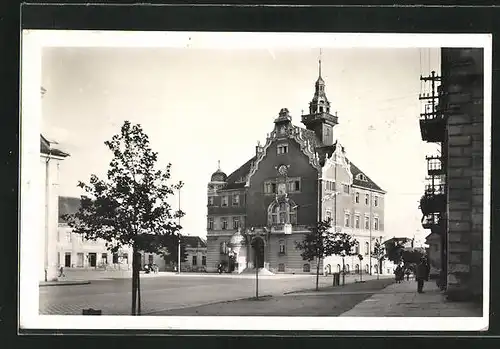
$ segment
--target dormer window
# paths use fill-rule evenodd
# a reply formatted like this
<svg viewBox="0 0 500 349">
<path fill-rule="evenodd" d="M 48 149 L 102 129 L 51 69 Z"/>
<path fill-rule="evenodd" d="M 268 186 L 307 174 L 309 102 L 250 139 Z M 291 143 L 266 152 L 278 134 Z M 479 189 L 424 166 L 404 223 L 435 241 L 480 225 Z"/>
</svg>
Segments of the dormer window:
<svg viewBox="0 0 500 349">
<path fill-rule="evenodd" d="M 362 173 L 359 173 L 356 177 L 356 179 L 363 181 L 368 181 L 367 177 Z"/>
<path fill-rule="evenodd" d="M 277 146 L 277 154 L 280 155 L 288 153 L 288 144 L 281 144 Z"/>
</svg>

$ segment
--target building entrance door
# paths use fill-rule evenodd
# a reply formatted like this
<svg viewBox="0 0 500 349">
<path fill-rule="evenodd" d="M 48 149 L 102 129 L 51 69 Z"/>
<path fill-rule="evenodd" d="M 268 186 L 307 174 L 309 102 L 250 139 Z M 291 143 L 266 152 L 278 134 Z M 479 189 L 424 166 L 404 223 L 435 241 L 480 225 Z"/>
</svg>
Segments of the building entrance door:
<svg viewBox="0 0 500 349">
<path fill-rule="evenodd" d="M 71 253 L 67 253 L 69 252 L 65 253 L 65 262 L 64 266 L 68 268 L 71 267 Z"/>
<path fill-rule="evenodd" d="M 89 263 L 91 267 L 96 267 L 96 253 L 89 253 Z"/>
</svg>

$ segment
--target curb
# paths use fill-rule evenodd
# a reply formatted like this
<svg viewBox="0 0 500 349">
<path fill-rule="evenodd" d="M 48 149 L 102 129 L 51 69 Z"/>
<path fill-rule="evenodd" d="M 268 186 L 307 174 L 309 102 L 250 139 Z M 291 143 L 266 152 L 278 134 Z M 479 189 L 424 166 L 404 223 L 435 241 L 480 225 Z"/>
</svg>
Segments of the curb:
<svg viewBox="0 0 500 349">
<path fill-rule="evenodd" d="M 61 286 L 83 285 L 91 284 L 91 282 L 86 280 L 85 280 L 81 280 L 83 281 L 59 281 L 47 282 L 43 282 L 39 283 L 39 287 Z"/>
</svg>

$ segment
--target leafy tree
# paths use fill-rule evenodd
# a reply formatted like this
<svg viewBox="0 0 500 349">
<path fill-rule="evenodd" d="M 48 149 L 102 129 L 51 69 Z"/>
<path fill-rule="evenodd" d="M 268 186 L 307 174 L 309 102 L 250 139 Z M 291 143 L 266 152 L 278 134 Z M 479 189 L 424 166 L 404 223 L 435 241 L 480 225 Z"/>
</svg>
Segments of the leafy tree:
<svg viewBox="0 0 500 349">
<path fill-rule="evenodd" d="M 133 247 L 132 268 L 132 315 L 140 315 L 141 311 L 139 270 L 140 266 L 140 252 L 157 253 L 165 247 L 166 237 L 176 234 L 182 228 L 175 220 L 185 214 L 180 211 L 173 211 L 167 200 L 170 195 L 183 186 L 182 181 L 174 185 L 169 184 L 171 163 L 163 170 L 156 170 L 157 153 L 152 151 L 148 137 L 140 125 L 131 125 L 130 121 L 125 121 L 121 128 L 121 132 L 104 143 L 113 154 L 105 180 L 91 174 L 89 185 L 79 181 L 79 185 L 88 195 L 82 195 L 80 208 L 75 214 L 64 217 L 75 232 L 81 234 L 88 240 L 104 239 L 110 252 L 116 252 L 123 246 Z"/>
<path fill-rule="evenodd" d="M 315 226 L 311 228 L 309 233 L 305 235 L 304 240 L 300 242 L 296 242 L 296 248 L 301 251 L 301 257 L 305 260 L 309 261 L 317 260 L 316 273 L 316 290 L 319 290 L 319 271 L 320 261 L 326 257 L 333 255 L 340 255 L 344 252 L 347 256 L 351 254 L 352 247 L 356 244 L 356 240 L 353 239 L 351 235 L 340 232 L 331 232 L 332 222 L 330 218 L 326 219 L 326 220 L 317 222 Z"/>
<path fill-rule="evenodd" d="M 159 252 L 165 261 L 167 265 L 170 264 L 178 264 L 178 239 L 179 239 L 177 235 L 167 235 L 163 237 L 164 241 L 164 248 Z M 181 237 L 181 263 L 187 261 L 188 255 L 186 251 L 186 245 L 182 236 Z"/>
<path fill-rule="evenodd" d="M 402 258 L 403 251 L 405 247 L 405 244 L 411 240 L 412 239 L 406 238 L 394 238 L 385 242 L 385 247 L 386 253 L 385 257 L 389 260 L 396 264 L 400 264 L 403 259 Z"/>
<path fill-rule="evenodd" d="M 379 276 L 382 270 L 382 263 L 383 261 L 386 257 L 386 252 L 384 244 L 377 240 L 374 245 L 373 251 L 372 254 L 372 258 L 375 258 L 377 261 L 377 279 L 379 279 Z"/>
</svg>

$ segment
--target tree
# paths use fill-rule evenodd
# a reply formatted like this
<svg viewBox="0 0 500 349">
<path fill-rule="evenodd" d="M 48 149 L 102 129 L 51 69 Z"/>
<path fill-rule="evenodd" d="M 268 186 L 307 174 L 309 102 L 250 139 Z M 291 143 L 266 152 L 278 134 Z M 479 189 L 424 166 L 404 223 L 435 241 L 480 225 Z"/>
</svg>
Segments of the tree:
<svg viewBox="0 0 500 349">
<path fill-rule="evenodd" d="M 158 253 L 166 246 L 167 236 L 172 236 L 183 228 L 174 221 L 185 214 L 181 211 L 173 211 L 167 200 L 170 195 L 183 186 L 182 182 L 173 185 L 169 184 L 171 163 L 163 170 L 156 170 L 157 153 L 152 151 L 148 137 L 140 125 L 131 125 L 130 121 L 125 121 L 121 128 L 121 132 L 104 143 L 113 154 L 107 173 L 107 179 L 101 179 L 93 174 L 88 185 L 80 181 L 78 185 L 88 195 L 82 195 L 80 209 L 74 214 L 65 216 L 72 230 L 90 240 L 104 239 L 110 251 L 114 253 L 124 246 L 133 247 L 132 268 L 132 315 L 140 315 L 141 309 L 139 268 L 140 270 L 140 251 L 151 253 Z"/>
<path fill-rule="evenodd" d="M 167 265 L 178 264 L 178 239 L 179 239 L 177 235 L 168 235 L 164 237 L 164 248 L 159 252 L 165 261 Z M 186 262 L 188 255 L 186 251 L 186 245 L 182 236 L 181 237 L 181 262 Z"/>
<path fill-rule="evenodd" d="M 389 260 L 396 264 L 400 264 L 402 260 L 402 254 L 405 247 L 405 244 L 412 240 L 408 238 L 394 238 L 385 242 L 385 247 L 386 253 L 385 257 Z"/>
<path fill-rule="evenodd" d="M 372 254 L 372 258 L 375 258 L 377 261 L 377 279 L 379 279 L 379 276 L 382 270 L 382 263 L 385 258 L 386 254 L 385 247 L 382 243 L 377 240 L 374 245 L 374 248 Z"/>
<path fill-rule="evenodd" d="M 325 220 L 317 222 L 316 226 L 312 227 L 309 233 L 306 234 L 303 241 L 295 243 L 297 249 L 301 250 L 301 257 L 305 260 L 310 261 L 317 260 L 316 281 L 316 291 L 319 291 L 319 271 L 320 261 L 324 258 L 333 255 L 341 255 L 343 251 L 346 255 L 350 255 L 352 248 L 357 242 L 348 234 L 340 232 L 331 232 L 331 219 L 329 218 Z"/>
</svg>

